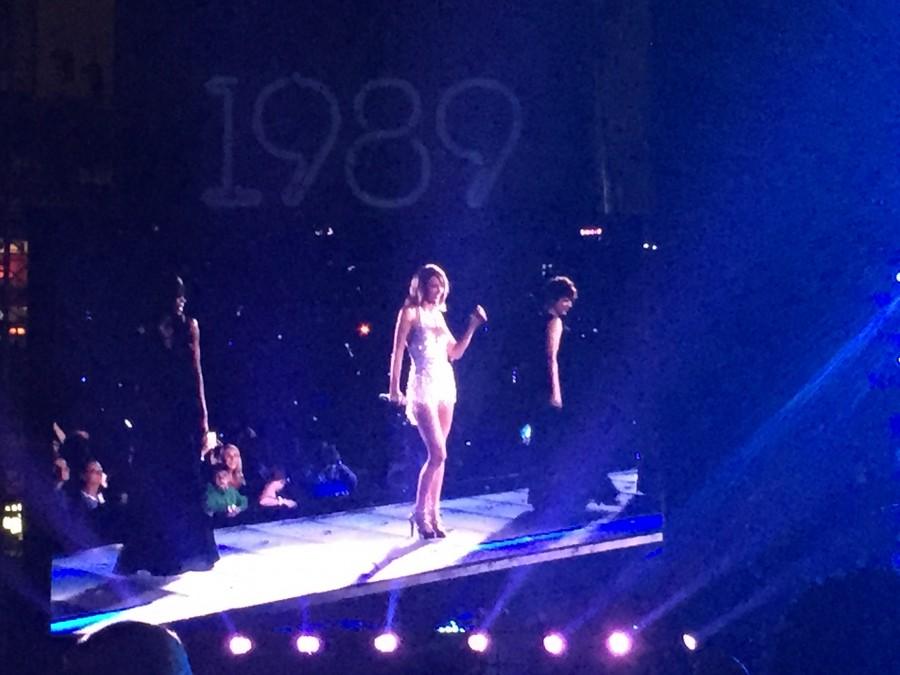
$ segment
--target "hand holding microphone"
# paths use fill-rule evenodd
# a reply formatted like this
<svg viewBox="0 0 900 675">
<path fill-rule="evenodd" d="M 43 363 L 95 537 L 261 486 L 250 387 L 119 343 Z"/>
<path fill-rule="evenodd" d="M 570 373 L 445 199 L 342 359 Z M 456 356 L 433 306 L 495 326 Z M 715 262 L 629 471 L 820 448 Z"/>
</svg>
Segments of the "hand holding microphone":
<svg viewBox="0 0 900 675">
<path fill-rule="evenodd" d="M 380 393 L 378 396 L 379 400 L 383 401 L 388 402 L 401 407 L 405 407 L 406 403 L 406 400 L 402 393 L 397 392 L 395 393 Z"/>
</svg>

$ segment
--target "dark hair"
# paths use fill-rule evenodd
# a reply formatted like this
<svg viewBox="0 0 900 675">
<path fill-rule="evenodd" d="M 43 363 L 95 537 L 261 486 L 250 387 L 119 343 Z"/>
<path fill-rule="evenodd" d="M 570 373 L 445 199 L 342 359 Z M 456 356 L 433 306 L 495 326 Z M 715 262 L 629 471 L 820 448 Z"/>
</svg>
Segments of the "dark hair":
<svg viewBox="0 0 900 675">
<path fill-rule="evenodd" d="M 185 648 L 175 633 L 165 627 L 124 620 L 105 627 L 83 640 L 67 655 L 64 672 L 74 675 L 101 675 L 128 672 L 138 675 L 189 675 L 192 671 Z M 140 658 L 134 658 L 139 653 Z"/>
<path fill-rule="evenodd" d="M 562 298 L 567 298 L 573 301 L 577 299 L 577 289 L 574 283 L 569 277 L 563 276 L 555 276 L 547 281 L 543 287 L 542 296 L 544 308 L 548 308 Z"/>
<path fill-rule="evenodd" d="M 185 297 L 185 283 L 181 277 L 174 273 L 165 272 L 163 273 L 149 275 L 145 285 L 146 309 L 149 313 L 148 320 L 156 320 L 159 314 L 170 312 L 174 301 L 179 297 Z"/>
<path fill-rule="evenodd" d="M 217 476 L 221 473 L 228 473 L 230 476 L 230 471 L 225 464 L 212 464 L 208 470 L 208 474 L 210 482 L 214 483 Z"/>
<path fill-rule="evenodd" d="M 72 470 L 76 471 L 80 474 L 88 460 L 92 458 L 93 454 L 90 445 L 90 438 L 86 431 L 77 430 L 67 434 L 65 441 L 61 444 L 59 455 L 65 459 Z"/>
<path fill-rule="evenodd" d="M 287 480 L 287 475 L 286 471 L 284 467 L 280 465 L 276 465 L 270 468 L 268 480 L 271 481 L 283 480 Z"/>
<path fill-rule="evenodd" d="M 450 288 L 449 280 L 445 271 L 437 265 L 432 263 L 428 263 L 419 268 L 412 278 L 410 284 L 407 297 L 403 306 L 420 306 L 424 300 L 424 293 L 431 278 L 436 277 L 440 279 L 443 287 L 443 292 L 438 298 L 436 305 L 439 310 L 446 311 L 446 300 L 449 294 Z"/>
</svg>

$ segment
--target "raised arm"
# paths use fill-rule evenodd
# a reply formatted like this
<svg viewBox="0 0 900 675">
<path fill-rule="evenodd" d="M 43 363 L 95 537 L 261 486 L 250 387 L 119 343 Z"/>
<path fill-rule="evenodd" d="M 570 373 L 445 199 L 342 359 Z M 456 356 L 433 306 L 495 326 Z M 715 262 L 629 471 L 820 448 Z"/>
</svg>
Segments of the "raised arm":
<svg viewBox="0 0 900 675">
<path fill-rule="evenodd" d="M 206 441 L 205 434 L 209 431 L 208 422 L 208 416 L 201 362 L 199 322 L 193 318 L 190 321 L 190 330 L 193 358 L 193 367 L 199 400 L 200 412 L 200 431 L 204 436 L 202 440 L 202 447 L 206 448 Z"/>
<path fill-rule="evenodd" d="M 546 353 L 550 391 L 550 405 L 557 408 L 562 408 L 562 397 L 559 373 L 558 355 L 563 329 L 562 320 L 558 317 L 554 317 L 547 323 L 546 338 Z"/>
<path fill-rule="evenodd" d="M 479 304 L 473 311 L 469 318 L 469 321 L 466 330 L 459 340 L 451 339 L 448 348 L 448 357 L 452 361 L 462 358 L 468 348 L 475 331 L 487 321 L 487 316 L 485 310 Z"/>
<path fill-rule="evenodd" d="M 398 314 L 394 334 L 393 347 L 391 355 L 389 377 L 389 392 L 390 400 L 395 403 L 401 403 L 403 398 L 400 388 L 400 380 L 404 353 L 409 332 L 412 326 L 413 312 L 413 307 L 403 307 Z"/>
</svg>

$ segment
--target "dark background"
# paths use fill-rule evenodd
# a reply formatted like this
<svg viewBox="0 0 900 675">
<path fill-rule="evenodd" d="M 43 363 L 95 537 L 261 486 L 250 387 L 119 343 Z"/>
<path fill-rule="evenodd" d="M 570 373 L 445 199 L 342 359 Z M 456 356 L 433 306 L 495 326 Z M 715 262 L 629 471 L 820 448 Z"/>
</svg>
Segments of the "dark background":
<svg viewBox="0 0 900 675">
<path fill-rule="evenodd" d="M 581 290 L 564 346 L 573 403 L 580 402 L 578 440 L 612 463 L 629 465 L 637 452 L 661 475 L 667 498 L 667 548 L 657 567 L 627 566 L 602 591 L 686 615 L 684 623 L 723 630 L 750 616 L 763 636 L 770 633 L 787 597 L 840 569 L 885 563 L 895 542 L 900 330 L 896 316 L 898 287 L 898 19 L 890 3 L 838 1 L 795 5 L 765 1 L 750 4 L 623 2 L 528 3 L 527 8 L 458 3 L 400 10 L 368 3 L 128 3 L 115 11 L 115 55 L 100 107 L 82 100 L 3 95 L 11 135 L 0 135 L 8 209 L 30 242 L 28 350 L 4 348 L 5 364 L 25 364 L 6 381 L 25 390 L 25 406 L 13 406 L 43 443 L 51 420 L 90 429 L 98 446 L 113 455 L 126 445 L 128 337 L 144 318 L 148 281 L 162 271 L 179 271 L 188 283 L 189 311 L 200 319 L 212 425 L 228 433 L 248 423 L 260 432 L 260 444 L 281 457 L 329 438 L 373 486 L 394 442 L 376 395 L 385 390 L 393 320 L 413 270 L 427 260 L 444 265 L 452 281 L 448 322 L 458 332 L 475 302 L 485 305 L 492 319 L 457 369 L 461 397 L 450 447 L 450 491 L 477 490 L 522 468 L 518 413 L 509 368 L 533 292 L 547 272 L 572 274 Z M 252 130 L 253 104 L 263 87 L 294 72 L 321 81 L 337 98 L 342 123 L 317 179 L 300 204 L 285 206 L 280 196 L 295 166 L 264 151 Z M 473 207 L 465 198 L 476 168 L 441 141 L 436 110 L 447 88 L 474 77 L 494 78 L 514 92 L 521 108 L 522 133 L 486 201 Z M 396 209 L 368 206 L 349 189 L 344 166 L 363 132 L 353 101 L 366 83 L 383 76 L 407 79 L 421 97 L 421 117 L 411 133 L 358 151 L 359 181 L 374 194 L 408 193 L 420 175 L 413 138 L 421 140 L 431 160 L 431 182 L 415 203 Z M 472 92 L 448 108 L 451 137 L 495 161 L 509 134 L 511 109 L 502 97 Z M 321 96 L 288 92 L 273 99 L 263 118 L 271 142 L 309 154 L 324 140 L 330 118 Z M 216 210 L 201 197 L 221 180 L 223 99 L 203 87 L 214 76 L 234 76 L 234 183 L 260 192 L 260 206 Z M 367 122 L 387 130 L 408 120 L 409 102 L 395 91 L 373 92 L 365 111 Z M 578 237 L 585 224 L 605 227 L 601 242 Z M 735 644 L 752 645 L 745 630 L 733 632 Z M 572 473 L 593 481 L 596 473 L 574 465 Z M 373 326 L 366 339 L 355 332 L 361 321 Z M 40 166 L 39 181 L 21 167 Z"/>
<path fill-rule="evenodd" d="M 258 453 L 288 463 L 307 458 L 320 440 L 335 441 L 348 463 L 378 482 L 393 443 L 377 393 L 385 391 L 394 319 L 413 271 L 428 260 L 445 266 L 452 283 L 448 321 L 457 334 L 476 302 L 485 305 L 492 321 L 457 368 L 461 396 L 451 448 L 453 480 L 479 491 L 482 479 L 519 473 L 526 459 L 516 441 L 523 418 L 511 380 L 518 342 L 536 307 L 532 295 L 548 274 L 570 273 L 582 291 L 566 344 L 568 397 L 603 412 L 603 425 L 610 430 L 610 403 L 632 383 L 618 364 L 636 348 L 627 339 L 623 320 L 637 321 L 645 291 L 623 285 L 640 271 L 645 214 L 600 214 L 596 168 L 603 130 L 595 105 L 601 45 L 584 26 L 601 26 L 605 9 L 590 3 L 576 3 L 565 12 L 539 5 L 513 11 L 467 3 L 396 12 L 347 1 L 322 8 L 300 3 L 293 8 L 243 3 L 130 5 L 117 13 L 114 185 L 94 207 L 37 214 L 32 278 L 37 298 L 32 340 L 43 367 L 36 398 L 43 425 L 50 414 L 67 428 L 86 426 L 106 453 L 120 452 L 130 403 L 128 337 L 143 319 L 149 288 L 161 272 L 178 271 L 188 283 L 188 312 L 200 318 L 210 424 L 228 437 L 245 425 L 259 432 Z M 295 72 L 319 81 L 336 96 L 341 122 L 331 150 L 302 202 L 287 206 L 281 196 L 295 163 L 269 155 L 253 133 L 253 106 L 264 87 Z M 405 78 L 421 98 L 421 119 L 407 135 L 423 144 L 431 165 L 431 178 L 422 195 L 403 207 L 374 206 L 355 196 L 345 175 L 346 159 L 363 133 L 361 113 L 372 130 L 397 128 L 409 121 L 412 104 L 403 90 L 376 88 L 361 105 L 355 97 L 379 76 Z M 331 119 L 323 96 L 289 87 L 272 97 L 263 116 L 266 137 L 281 148 L 311 156 L 325 141 Z M 409 193 L 420 177 L 419 155 L 404 131 L 359 149 L 356 174 L 364 190 L 387 197 Z M 466 195 L 477 169 L 440 139 L 436 109 L 447 89 L 469 78 L 492 78 L 513 92 L 521 124 L 519 139 L 509 142 L 515 112 L 501 94 L 474 89 L 453 100 L 447 109 L 447 130 L 457 144 L 482 153 L 489 168 L 508 141 L 512 151 L 484 203 L 471 205 Z M 234 184 L 259 192 L 258 206 L 211 207 L 202 195 L 219 184 L 222 164 L 223 98 L 206 92 L 205 83 L 217 76 L 234 77 Z M 602 241 L 582 240 L 578 228 L 600 224 L 607 230 Z M 616 441 L 619 464 L 632 462 L 632 448 Z M 636 417 L 622 400 L 612 415 Z M 371 336 L 357 335 L 362 322 L 372 325 Z"/>
<path fill-rule="evenodd" d="M 393 319 L 411 273 L 424 260 L 443 264 L 452 278 L 449 323 L 458 332 L 476 301 L 486 305 L 492 321 L 458 369 L 461 393 L 451 455 L 467 468 L 454 477 L 502 475 L 520 468 L 514 436 L 518 425 L 508 367 L 532 293 L 548 271 L 570 273 L 582 289 L 565 349 L 578 367 L 570 370 L 573 400 L 590 401 L 583 436 L 626 464 L 635 452 L 657 454 L 682 502 L 713 467 L 742 445 L 854 337 L 894 287 L 896 186 L 892 42 L 897 23 L 875 6 L 834 3 L 809 10 L 766 3 L 743 9 L 652 6 L 646 32 L 628 3 L 573 3 L 564 12 L 540 2 L 517 10 L 462 3 L 398 12 L 347 1 L 323 8 L 236 3 L 138 4 L 117 11 L 113 136 L 92 150 L 116 166 L 115 183 L 78 209 L 42 209 L 33 213 L 34 353 L 39 420 L 51 417 L 96 429 L 118 429 L 129 403 L 118 389 L 127 336 L 140 320 L 148 278 L 174 268 L 189 282 L 189 310 L 201 320 L 211 423 L 220 430 L 250 424 L 276 453 L 326 437 L 336 441 L 352 464 L 384 452 L 384 414 L 375 397 L 384 390 Z M 422 141 L 431 161 L 430 183 L 413 204 L 399 208 L 372 207 L 353 195 L 345 175 L 347 156 L 363 132 L 353 98 L 377 77 L 405 78 L 421 96 L 421 117 L 409 136 Z M 294 72 L 321 81 L 337 99 L 342 124 L 317 178 L 299 205 L 285 206 L 280 195 L 295 167 L 265 152 L 252 130 L 253 104 L 263 87 Z M 449 150 L 437 133 L 437 106 L 448 87 L 473 76 L 494 78 L 513 91 L 521 107 L 522 133 L 484 204 L 474 208 L 465 200 L 475 167 Z M 324 140 L 330 119 L 323 97 L 290 90 L 274 95 L 262 119 L 271 142 L 310 155 Z M 447 125 L 454 139 L 493 160 L 508 137 L 512 109 L 501 96 L 473 90 L 450 105 Z M 359 182 L 373 194 L 404 195 L 420 177 L 417 152 L 405 135 L 357 150 Z M 210 208 L 201 196 L 220 181 L 223 99 L 203 89 L 214 76 L 234 76 L 234 183 L 260 192 L 258 207 Z M 603 206 L 602 167 L 630 160 L 641 180 L 655 186 L 646 199 Z M 373 91 L 363 112 L 374 129 L 401 126 L 411 112 L 403 93 Z M 875 430 L 868 444 L 888 453 L 887 420 L 895 392 L 879 390 L 864 398 Z M 841 373 L 856 386 L 891 372 L 891 341 L 882 334 L 886 357 Z M 603 242 L 580 240 L 577 228 L 604 225 Z M 633 181 L 614 173 L 611 192 L 628 191 Z M 813 441 L 834 446 L 846 424 Z M 372 324 L 370 337 L 356 335 L 360 322 Z M 645 240 L 660 244 L 655 254 L 639 248 Z M 630 147 L 613 142 L 629 135 L 639 141 Z"/>
</svg>

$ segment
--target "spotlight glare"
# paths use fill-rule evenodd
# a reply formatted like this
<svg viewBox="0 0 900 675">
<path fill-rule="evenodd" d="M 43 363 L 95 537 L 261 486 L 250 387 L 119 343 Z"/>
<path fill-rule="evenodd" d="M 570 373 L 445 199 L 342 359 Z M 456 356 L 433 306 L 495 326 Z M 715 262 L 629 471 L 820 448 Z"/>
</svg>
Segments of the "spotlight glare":
<svg viewBox="0 0 900 675">
<path fill-rule="evenodd" d="M 297 651 L 302 654 L 311 655 L 318 653 L 322 647 L 321 639 L 314 635 L 302 634 L 297 637 L 295 644 Z"/>
<path fill-rule="evenodd" d="M 382 653 L 392 653 L 396 651 L 399 645 L 399 639 L 394 633 L 386 632 L 379 635 L 374 639 L 373 644 L 376 650 Z"/>
<path fill-rule="evenodd" d="M 698 646 L 698 642 L 696 638 L 692 635 L 688 633 L 682 634 L 682 641 L 685 647 L 690 651 L 695 651 Z"/>
<path fill-rule="evenodd" d="M 490 643 L 488 636 L 485 633 L 477 632 L 468 636 L 467 643 L 471 650 L 478 653 L 482 653 L 486 651 Z"/>
<path fill-rule="evenodd" d="M 357 330 L 359 336 L 364 337 L 370 335 L 371 331 L 371 324 L 363 322 L 358 325 Z"/>
<path fill-rule="evenodd" d="M 615 631 L 607 637 L 606 645 L 608 650 L 614 657 L 621 657 L 626 655 L 631 651 L 633 644 L 632 637 L 623 631 Z"/>
<path fill-rule="evenodd" d="M 543 647 L 551 656 L 561 656 L 565 651 L 567 646 L 565 638 L 560 633 L 549 633 L 543 639 Z"/>
<path fill-rule="evenodd" d="M 248 637 L 240 634 L 236 634 L 231 636 L 228 642 L 228 648 L 232 655 L 237 656 L 245 655 L 252 651 L 254 646 L 252 640 Z"/>
<path fill-rule="evenodd" d="M 519 435 L 521 440 L 523 444 L 527 445 L 531 442 L 533 435 L 533 429 L 530 423 L 525 423 L 519 431 Z"/>
<path fill-rule="evenodd" d="M 895 279 L 899 284 L 900 282 L 900 272 L 898 272 L 895 277 Z"/>
</svg>

